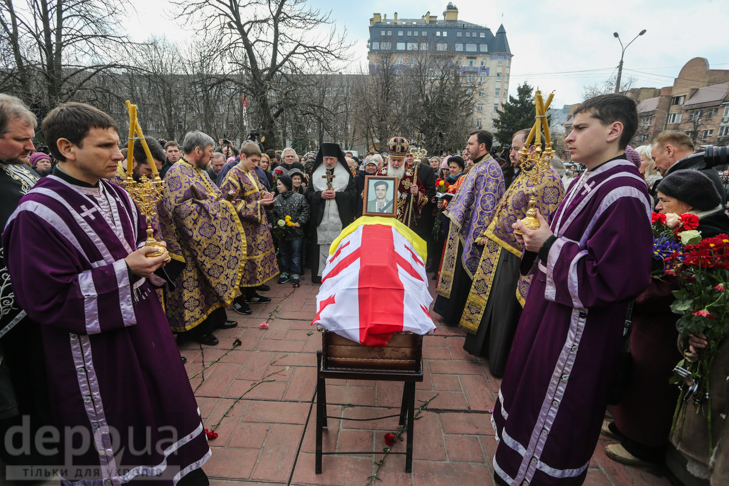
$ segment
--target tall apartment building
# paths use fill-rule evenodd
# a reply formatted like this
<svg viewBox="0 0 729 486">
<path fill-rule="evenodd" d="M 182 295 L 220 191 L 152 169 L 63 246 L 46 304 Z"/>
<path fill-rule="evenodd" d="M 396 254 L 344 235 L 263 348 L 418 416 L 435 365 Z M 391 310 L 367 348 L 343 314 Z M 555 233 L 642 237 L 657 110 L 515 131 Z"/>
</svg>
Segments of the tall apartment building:
<svg viewBox="0 0 729 486">
<path fill-rule="evenodd" d="M 376 12 L 370 20 L 370 35 L 368 43 L 370 72 L 374 72 L 379 60 L 384 53 L 389 53 L 397 66 L 407 67 L 418 54 L 426 52 L 446 55 L 459 68 L 467 84 L 474 86 L 474 127 L 490 130 L 497 110 L 508 99 L 509 77 L 512 56 L 504 27 L 500 26 L 495 35 L 487 27 L 458 19 L 458 8 L 449 2 L 441 20 L 428 12 L 419 19 L 400 19 L 396 12 L 391 20 Z"/>
</svg>

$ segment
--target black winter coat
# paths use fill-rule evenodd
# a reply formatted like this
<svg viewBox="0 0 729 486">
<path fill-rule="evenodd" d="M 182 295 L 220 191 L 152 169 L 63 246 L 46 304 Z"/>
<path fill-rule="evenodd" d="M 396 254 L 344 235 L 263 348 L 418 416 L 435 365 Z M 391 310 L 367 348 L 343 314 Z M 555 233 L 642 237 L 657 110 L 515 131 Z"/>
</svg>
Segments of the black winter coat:
<svg viewBox="0 0 729 486">
<path fill-rule="evenodd" d="M 300 224 L 300 227 L 291 227 L 285 241 L 290 241 L 304 237 L 304 225 L 309 221 L 310 215 L 310 208 L 308 203 L 303 195 L 290 190 L 277 196 L 273 206 L 274 215 L 278 218 L 283 220 L 286 216 L 290 216 L 292 222 Z"/>
</svg>

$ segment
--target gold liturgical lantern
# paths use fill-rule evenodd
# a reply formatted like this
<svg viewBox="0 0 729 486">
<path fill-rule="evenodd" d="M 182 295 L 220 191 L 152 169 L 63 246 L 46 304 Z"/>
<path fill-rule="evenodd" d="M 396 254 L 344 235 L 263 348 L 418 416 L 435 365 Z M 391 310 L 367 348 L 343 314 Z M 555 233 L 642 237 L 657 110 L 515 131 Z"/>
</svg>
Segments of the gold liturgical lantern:
<svg viewBox="0 0 729 486">
<path fill-rule="evenodd" d="M 157 250 L 146 254 L 146 258 L 155 258 L 164 254 L 165 248 L 155 240 L 151 223 L 153 217 L 156 213 L 156 207 L 161 199 L 164 188 L 164 183 L 159 176 L 155 161 L 152 156 L 137 118 L 137 107 L 127 100 L 126 105 L 130 116 L 127 159 L 127 168 L 126 191 L 145 217 L 147 225 L 145 246 L 158 248 Z M 154 180 L 149 180 L 143 175 L 138 183 L 132 178 L 133 168 L 133 153 L 135 140 L 140 140 L 151 169 L 154 175 Z M 171 260 L 168 255 L 166 261 Z"/>
<path fill-rule="evenodd" d="M 550 169 L 553 156 L 551 137 L 546 113 L 555 94 L 550 94 L 545 103 L 542 97 L 541 91 L 537 90 L 535 95 L 536 117 L 535 123 L 530 132 L 520 153 L 520 167 L 532 166 L 528 176 L 531 187 L 530 191 L 529 206 L 525 217 L 521 221 L 528 229 L 537 229 L 541 226 L 536 216 L 536 187 L 539 182 L 539 177 L 542 172 Z M 529 149 L 534 139 L 536 148 L 534 154 L 530 156 Z M 545 147 L 542 151 L 541 132 L 543 128 L 545 136 Z M 519 230 L 514 231 L 518 234 L 522 234 Z"/>
</svg>

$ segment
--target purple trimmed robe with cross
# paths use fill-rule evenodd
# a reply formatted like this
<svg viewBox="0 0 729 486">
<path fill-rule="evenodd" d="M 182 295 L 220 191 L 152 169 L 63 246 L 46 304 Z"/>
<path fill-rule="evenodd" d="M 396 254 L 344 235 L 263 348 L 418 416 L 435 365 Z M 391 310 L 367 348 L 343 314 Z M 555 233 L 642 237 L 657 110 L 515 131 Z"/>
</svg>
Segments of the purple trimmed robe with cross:
<svg viewBox="0 0 729 486">
<path fill-rule="evenodd" d="M 167 320 L 150 280 L 131 275 L 124 258 L 144 243 L 145 221 L 124 190 L 104 180 L 95 188 L 72 184 L 68 175 L 45 177 L 24 197 L 8 222 L 3 235 L 5 254 L 17 300 L 30 317 L 41 325 L 53 417 L 61 438 L 45 442 L 48 449 L 58 447 L 60 462 L 68 472 L 64 479 L 72 484 L 117 486 L 144 479 L 144 485 L 172 485 L 204 464 L 211 455 L 195 399 Z M 99 473 L 96 477 L 79 476 L 71 466 L 84 466 L 81 473 Z M 164 282 L 158 276 L 152 276 L 157 285 Z"/>
<path fill-rule="evenodd" d="M 498 445 L 493 461 L 495 473 L 508 485 L 551 485 L 570 486 L 582 484 L 597 442 L 619 356 L 628 304 L 650 284 L 650 262 L 652 254 L 651 209 L 645 182 L 633 164 L 623 159 L 614 159 L 584 174 L 571 184 L 550 225 L 557 238 L 550 248 L 545 264 L 530 251 L 523 256 L 521 267 L 535 273 L 519 323 L 492 418 Z"/>
</svg>

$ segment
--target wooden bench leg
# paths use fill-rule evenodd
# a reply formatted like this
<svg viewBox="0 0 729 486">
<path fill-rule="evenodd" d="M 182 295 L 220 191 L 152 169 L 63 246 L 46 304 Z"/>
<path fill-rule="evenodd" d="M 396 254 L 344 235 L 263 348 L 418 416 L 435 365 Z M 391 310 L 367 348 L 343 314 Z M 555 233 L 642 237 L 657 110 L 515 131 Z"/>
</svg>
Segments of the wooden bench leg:
<svg viewBox="0 0 729 486">
<path fill-rule="evenodd" d="M 322 460 L 323 428 L 327 426 L 326 417 L 326 402 L 325 379 L 320 376 L 322 350 L 318 350 L 317 353 L 317 386 L 316 397 L 317 401 L 316 416 L 316 446 L 315 469 L 316 474 L 322 474 Z"/>
<path fill-rule="evenodd" d="M 407 474 L 412 472 L 413 453 L 414 429 L 414 413 L 415 391 L 415 382 L 405 382 L 405 388 L 408 399 L 408 408 L 407 431 L 406 462 L 406 466 L 405 470 Z"/>
</svg>

